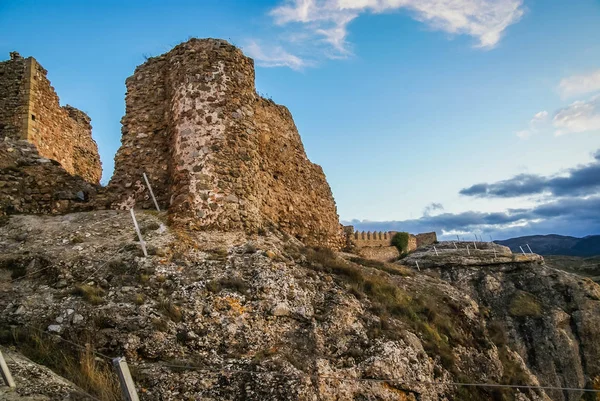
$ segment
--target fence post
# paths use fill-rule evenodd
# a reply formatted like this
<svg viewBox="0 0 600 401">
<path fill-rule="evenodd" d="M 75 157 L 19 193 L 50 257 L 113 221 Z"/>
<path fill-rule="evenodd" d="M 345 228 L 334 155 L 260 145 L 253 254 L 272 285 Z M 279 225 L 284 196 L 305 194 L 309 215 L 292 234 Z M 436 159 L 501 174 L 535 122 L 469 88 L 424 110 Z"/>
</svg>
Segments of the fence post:
<svg viewBox="0 0 600 401">
<path fill-rule="evenodd" d="M 113 358 L 112 362 L 118 374 L 119 380 L 123 395 L 126 401 L 139 401 L 139 400 L 132 377 L 131 376 L 128 366 L 124 357 Z"/>
<path fill-rule="evenodd" d="M 140 230 L 134 213 L 133 208 L 130 209 L 131 217 L 132 217 L 136 232 L 139 239 L 142 250 L 145 257 L 149 257 L 148 256 L 144 240 L 143 241 L 142 235 Z"/>
<path fill-rule="evenodd" d="M 0 352 L 0 369 L 4 382 L 7 386 L 11 388 L 15 388 L 16 386 L 9 369 L 6 363 L 1 351 Z"/>
<path fill-rule="evenodd" d="M 153 200 L 155 206 L 158 212 L 159 211 L 160 213 L 160 209 L 154 194 L 152 188 L 146 175 L 144 171 L 143 175 L 144 179 L 149 190 L 151 196 Z"/>
</svg>

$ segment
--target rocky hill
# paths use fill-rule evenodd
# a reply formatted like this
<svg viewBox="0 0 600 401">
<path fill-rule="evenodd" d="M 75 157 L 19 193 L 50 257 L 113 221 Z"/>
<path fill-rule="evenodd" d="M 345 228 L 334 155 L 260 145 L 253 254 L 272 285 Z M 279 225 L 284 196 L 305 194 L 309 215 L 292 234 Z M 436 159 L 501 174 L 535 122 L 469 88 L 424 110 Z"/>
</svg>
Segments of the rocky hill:
<svg viewBox="0 0 600 401">
<path fill-rule="evenodd" d="M 592 235 L 581 238 L 551 234 L 552 235 L 537 235 L 513 238 L 505 240 L 494 241 L 497 243 L 508 247 L 515 252 L 520 252 L 519 246 L 524 246 L 528 243 L 536 253 L 543 255 L 556 255 L 585 257 L 596 256 L 600 256 L 600 235 Z"/>
<path fill-rule="evenodd" d="M 428 247 L 417 251 L 401 264 L 387 264 L 304 247 L 299 241 L 275 229 L 249 237 L 245 232 L 199 232 L 166 227 L 164 214 L 137 213 L 151 256 L 142 258 L 128 212 L 108 211 L 75 213 L 62 216 L 11 216 L 0 230 L 0 325 L 3 329 L 2 342 L 41 362 L 53 361 L 55 351 L 77 361 L 82 352 L 62 339 L 111 357 L 126 355 L 143 400 L 220 399 L 273 400 L 343 399 L 416 400 L 468 399 L 579 400 L 584 394 L 580 392 L 454 386 L 455 382 L 495 383 L 580 388 L 597 386 L 600 373 L 600 287 L 592 281 L 546 267 L 540 257 L 512 255 L 507 248 L 482 250 L 469 256 L 438 243 L 438 256 Z M 89 392 L 98 392 L 93 383 L 70 372 L 72 380 Z M 40 356 L 39 344 L 51 344 Z"/>
</svg>

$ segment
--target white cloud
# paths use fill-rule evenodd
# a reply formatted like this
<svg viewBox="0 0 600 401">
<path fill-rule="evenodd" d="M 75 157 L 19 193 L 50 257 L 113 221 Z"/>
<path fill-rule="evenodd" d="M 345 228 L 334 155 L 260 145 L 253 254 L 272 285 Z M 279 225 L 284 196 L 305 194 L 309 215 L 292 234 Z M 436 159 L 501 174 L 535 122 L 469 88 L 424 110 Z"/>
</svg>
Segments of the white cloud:
<svg viewBox="0 0 600 401">
<path fill-rule="evenodd" d="M 544 110 L 545 111 L 541 111 L 535 114 L 530 123 L 532 124 L 536 124 L 541 123 L 546 121 L 548 117 L 548 112 Z"/>
<path fill-rule="evenodd" d="M 530 120 L 528 129 L 515 132 L 516 136 L 523 140 L 528 139 L 533 135 L 539 132 L 540 126 L 544 124 L 548 121 L 548 117 L 549 113 L 545 110 L 539 112 L 535 114 L 531 120 Z"/>
<path fill-rule="evenodd" d="M 599 91 L 600 91 L 600 69 L 585 74 L 576 75 L 565 78 L 560 81 L 558 89 L 563 97 L 566 98 L 577 95 Z"/>
<path fill-rule="evenodd" d="M 557 128 L 555 135 L 559 136 L 571 133 L 575 133 L 600 130 L 600 95 L 592 97 L 589 101 L 577 101 L 566 107 L 557 111 L 554 116 L 552 121 L 555 128 Z"/>
<path fill-rule="evenodd" d="M 300 70 L 312 64 L 311 63 L 299 57 L 289 53 L 279 46 L 266 48 L 251 40 L 249 43 L 242 48 L 246 53 L 255 60 L 259 66 L 266 67 L 288 67 L 296 70 Z"/>
<path fill-rule="evenodd" d="M 271 10 L 270 14 L 278 25 L 294 24 L 308 31 L 334 49 L 337 57 L 352 54 L 347 41 L 349 23 L 364 13 L 382 13 L 404 9 L 412 12 L 414 18 L 435 29 L 454 34 L 465 34 L 476 38 L 478 42 L 477 46 L 483 48 L 493 48 L 498 44 L 506 28 L 520 19 L 524 12 L 522 5 L 524 0 L 287 0 L 285 3 Z"/>
</svg>

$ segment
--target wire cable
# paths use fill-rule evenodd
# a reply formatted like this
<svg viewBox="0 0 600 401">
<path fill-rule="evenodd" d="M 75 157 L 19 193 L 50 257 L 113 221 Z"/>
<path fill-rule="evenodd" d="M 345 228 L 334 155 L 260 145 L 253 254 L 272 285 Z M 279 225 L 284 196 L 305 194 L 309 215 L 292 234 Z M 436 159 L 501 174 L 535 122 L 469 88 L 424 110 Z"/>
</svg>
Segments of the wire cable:
<svg viewBox="0 0 600 401">
<path fill-rule="evenodd" d="M 600 390 L 592 389 L 553 386 L 515 385 L 492 383 L 447 382 L 429 382 L 410 380 L 406 380 L 395 378 L 356 378 L 330 375 L 308 374 L 296 375 L 288 373 L 269 371 L 254 371 L 242 369 L 208 369 L 193 365 L 160 364 L 159 366 L 164 367 L 202 371 L 210 373 L 232 373 L 255 374 L 267 374 L 275 376 L 293 377 L 299 379 L 303 378 L 324 379 L 329 379 L 343 381 L 366 382 L 384 383 L 391 382 L 408 385 L 445 386 L 458 386 L 481 387 L 504 388 L 525 389 L 577 391 L 600 393 Z M 144 364 L 148 367 L 154 365 Z"/>
</svg>

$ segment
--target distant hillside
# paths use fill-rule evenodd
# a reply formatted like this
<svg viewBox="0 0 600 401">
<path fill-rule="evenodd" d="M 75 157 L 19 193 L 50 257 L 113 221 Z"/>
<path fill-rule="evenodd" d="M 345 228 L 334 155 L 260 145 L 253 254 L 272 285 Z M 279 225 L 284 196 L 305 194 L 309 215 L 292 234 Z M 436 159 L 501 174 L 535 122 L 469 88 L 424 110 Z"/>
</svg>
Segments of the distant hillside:
<svg viewBox="0 0 600 401">
<path fill-rule="evenodd" d="M 542 255 L 558 255 L 588 257 L 600 255 L 600 235 L 593 235 L 580 238 L 552 234 L 550 235 L 539 235 L 519 237 L 506 240 L 494 241 L 497 243 L 508 247 L 514 252 L 520 252 L 520 246 L 526 249 L 525 245 L 529 244 L 534 253 Z"/>
</svg>

